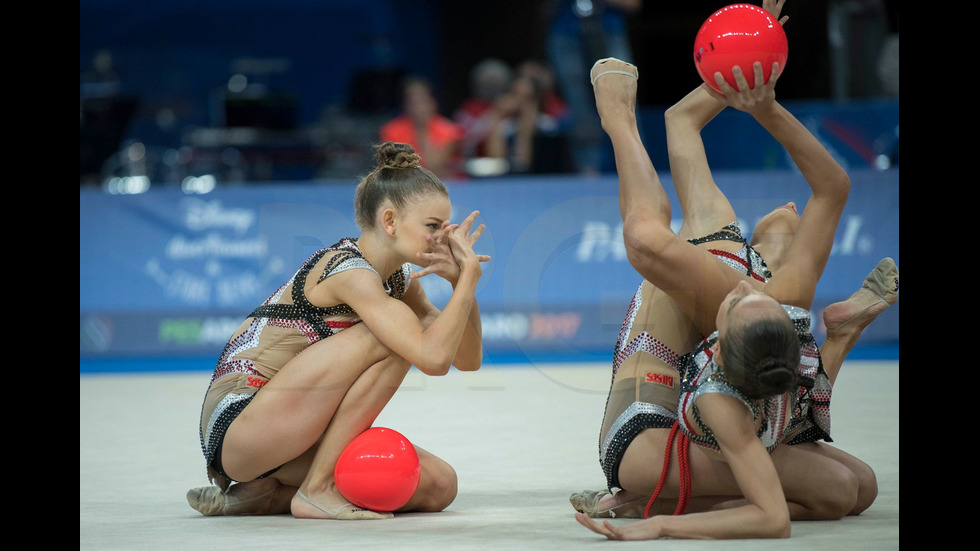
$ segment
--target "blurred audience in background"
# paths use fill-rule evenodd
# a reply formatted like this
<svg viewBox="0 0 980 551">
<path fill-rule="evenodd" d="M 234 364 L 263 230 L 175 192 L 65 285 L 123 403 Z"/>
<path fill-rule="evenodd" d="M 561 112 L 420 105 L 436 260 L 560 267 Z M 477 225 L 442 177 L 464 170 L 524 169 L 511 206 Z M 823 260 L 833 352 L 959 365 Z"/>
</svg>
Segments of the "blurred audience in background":
<svg viewBox="0 0 980 551">
<path fill-rule="evenodd" d="M 633 58 L 627 32 L 627 15 L 639 12 L 643 0 L 544 0 L 544 18 L 547 23 L 547 50 L 550 61 L 555 70 L 560 90 L 569 107 L 572 126 L 570 138 L 573 157 L 581 174 L 588 175 L 598 174 L 603 168 L 603 137 L 588 73 L 595 61 L 610 56 L 632 63 Z"/>
<path fill-rule="evenodd" d="M 567 105 L 556 89 L 553 69 L 546 63 L 532 58 L 524 61 L 515 68 L 497 59 L 488 59 L 476 64 L 471 73 L 471 96 L 462 102 L 455 114 L 455 119 L 464 130 L 463 147 L 467 173 L 472 176 L 497 176 L 505 174 L 540 173 L 559 173 L 572 171 L 572 163 L 566 137 L 570 121 Z"/>
<path fill-rule="evenodd" d="M 269 49 L 252 42 L 247 56 L 229 44 L 201 42 L 176 46 L 163 38 L 112 51 L 105 41 L 119 27 L 134 35 L 158 27 L 177 10 L 171 3 L 155 4 L 135 18 L 126 10 L 83 9 L 80 82 L 80 184 L 106 187 L 115 180 L 178 186 L 204 179 L 219 182 L 345 180 L 374 167 L 372 146 L 385 139 L 410 143 L 421 154 L 425 165 L 447 180 L 516 174 L 572 173 L 584 176 L 615 172 L 611 148 L 598 119 L 588 73 L 595 61 L 609 56 L 633 62 L 636 56 L 659 48 L 644 48 L 648 36 L 670 34 L 659 43 L 682 39 L 689 50 L 689 32 L 661 33 L 656 29 L 692 27 L 703 18 L 704 7 L 681 3 L 671 9 L 637 0 L 543 0 L 531 3 L 501 3 L 496 17 L 486 17 L 445 38 L 434 32 L 406 37 L 394 32 L 395 24 L 414 29 L 428 22 L 427 2 L 400 7 L 399 16 L 371 18 L 381 10 L 366 4 L 352 11 L 350 2 L 319 2 L 315 15 L 284 11 L 276 21 L 296 21 L 319 16 L 333 23 L 331 39 L 343 60 L 327 78 L 310 78 L 323 62 L 316 53 L 325 37 L 318 30 L 307 33 L 285 23 L 289 41 Z M 854 0 L 803 4 L 827 25 L 811 31 L 834 37 L 820 53 L 830 66 L 810 68 L 825 73 L 835 99 L 880 98 L 897 102 L 899 94 L 898 3 L 892 0 Z M 863 109 L 867 140 L 851 147 L 855 162 L 883 169 L 898 167 L 898 123 Z M 770 157 L 737 152 L 722 161 L 731 167 L 770 166 Z M 848 131 L 854 117 L 837 104 L 838 119 L 821 124 L 828 133 Z M 264 1 L 220 16 L 246 26 Z M 487 14 L 481 5 L 454 2 L 453 13 Z M 652 125 L 663 121 L 649 102 L 637 114 Z M 794 97 L 808 99 L 813 85 L 804 82 Z M 889 118 L 898 105 L 883 103 Z M 354 44 L 368 35 L 370 44 Z"/>
<path fill-rule="evenodd" d="M 568 172 L 571 162 L 564 137 L 565 111 L 562 101 L 548 87 L 547 73 L 539 63 L 526 61 L 519 69 L 510 89 L 497 100 L 492 111 L 495 117 L 486 140 L 486 157 L 507 162 L 501 165 L 507 173 L 553 173 Z"/>
<path fill-rule="evenodd" d="M 496 58 L 486 58 L 470 70 L 470 96 L 459 105 L 453 115 L 454 121 L 464 129 L 464 135 L 461 145 L 461 154 L 468 159 L 486 157 L 486 139 L 497 118 L 494 109 L 494 104 L 510 90 L 514 70 L 506 63 Z"/>
<path fill-rule="evenodd" d="M 534 140 L 539 128 L 539 118 L 544 116 L 541 112 L 541 91 L 538 83 L 526 76 L 520 76 L 514 80 L 509 91 L 496 101 L 493 112 L 496 116 L 486 140 L 486 157 L 506 161 L 509 173 L 525 173 L 531 171 L 534 155 Z"/>
<path fill-rule="evenodd" d="M 542 112 L 563 124 L 570 120 L 568 105 L 557 89 L 554 70 L 548 63 L 535 59 L 528 59 L 519 64 L 517 68 L 517 75 L 535 80 L 540 88 Z"/>
<path fill-rule="evenodd" d="M 391 141 L 411 144 L 419 155 L 422 164 L 442 179 L 456 179 L 464 177 L 460 145 L 464 134 L 463 128 L 439 113 L 437 100 L 431 83 L 423 78 L 414 76 L 406 79 L 402 89 L 403 97 L 402 114 L 382 125 L 379 132 L 380 142 Z"/>
<path fill-rule="evenodd" d="M 137 109 L 138 103 L 136 98 L 124 93 L 120 74 L 111 51 L 104 49 L 96 52 L 91 61 L 91 66 L 80 72 L 80 181 L 82 185 L 100 183 L 103 175 L 103 165 L 120 150 L 129 123 Z"/>
</svg>

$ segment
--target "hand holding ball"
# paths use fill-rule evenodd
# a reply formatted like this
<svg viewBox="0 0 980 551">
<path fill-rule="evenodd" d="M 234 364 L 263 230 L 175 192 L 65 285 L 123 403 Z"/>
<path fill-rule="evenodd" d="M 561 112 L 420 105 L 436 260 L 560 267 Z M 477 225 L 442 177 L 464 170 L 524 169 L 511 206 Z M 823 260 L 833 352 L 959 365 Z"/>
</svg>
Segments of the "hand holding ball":
<svg viewBox="0 0 980 551">
<path fill-rule="evenodd" d="M 774 62 L 779 62 L 780 72 L 784 70 L 788 54 L 787 38 L 780 22 L 769 12 L 757 6 L 746 4 L 732 4 L 715 12 L 703 23 L 695 38 L 694 59 L 698 73 L 709 86 L 716 91 L 721 92 L 715 81 L 715 73 L 720 72 L 730 86 L 738 91 L 738 86 L 732 74 L 732 67 L 738 65 L 748 78 L 749 86 L 753 87 L 753 63 L 758 62 L 762 64 L 764 81 L 768 83 Z"/>
</svg>

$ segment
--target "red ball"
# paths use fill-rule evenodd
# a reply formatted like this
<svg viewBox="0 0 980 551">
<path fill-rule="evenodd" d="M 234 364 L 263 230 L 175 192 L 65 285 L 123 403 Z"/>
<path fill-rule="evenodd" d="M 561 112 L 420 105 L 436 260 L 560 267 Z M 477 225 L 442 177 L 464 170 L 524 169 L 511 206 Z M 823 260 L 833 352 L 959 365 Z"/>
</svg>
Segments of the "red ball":
<svg viewBox="0 0 980 551">
<path fill-rule="evenodd" d="M 753 65 L 756 60 L 762 64 L 764 81 L 768 83 L 774 61 L 779 63 L 780 73 L 784 70 L 788 54 L 788 45 L 786 35 L 778 19 L 769 12 L 757 6 L 746 4 L 733 4 L 716 11 L 702 25 L 696 36 L 694 46 L 694 60 L 698 73 L 709 86 L 720 92 L 713 75 L 719 71 L 733 88 L 739 89 L 730 70 L 736 65 L 740 67 L 750 87 L 754 87 L 755 79 Z"/>
<path fill-rule="evenodd" d="M 379 512 L 395 511 L 405 505 L 416 491 L 420 480 L 421 470 L 419 456 L 414 446 L 405 436 L 389 428 L 374 427 L 360 434 L 347 446 L 338 459 L 334 472 L 335 483 L 340 493 L 354 505 Z"/>
</svg>

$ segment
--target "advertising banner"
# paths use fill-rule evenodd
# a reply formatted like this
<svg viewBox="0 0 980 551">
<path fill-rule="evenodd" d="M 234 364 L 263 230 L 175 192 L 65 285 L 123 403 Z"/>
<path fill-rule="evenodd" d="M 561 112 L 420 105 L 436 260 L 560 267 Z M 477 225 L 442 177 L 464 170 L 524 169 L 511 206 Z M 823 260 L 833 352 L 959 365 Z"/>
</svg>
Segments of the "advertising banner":
<svg viewBox="0 0 980 551">
<path fill-rule="evenodd" d="M 80 354 L 81 358 L 215 356 L 243 318 L 293 274 L 307 256 L 341 238 L 360 234 L 353 221 L 354 181 L 256 184 L 221 188 L 207 195 L 186 195 L 177 190 L 156 190 L 140 195 L 111 195 L 83 189 L 80 195 Z M 493 259 L 484 265 L 478 293 L 487 355 L 539 355 L 566 358 L 609 359 L 630 298 L 641 281 L 625 256 L 616 177 L 541 177 L 475 180 L 449 184 L 456 222 L 478 209 L 486 230 L 475 248 Z M 815 333 L 821 336 L 820 309 L 853 293 L 881 257 L 890 256 L 899 264 L 899 171 L 853 170 L 851 193 L 813 309 Z M 810 190 L 795 170 L 717 172 L 714 177 L 731 202 L 746 237 L 760 217 L 791 200 L 804 209 Z M 867 329 L 861 343 L 898 343 L 898 308 L 896 304 Z M 417 280 L 437 307 L 449 299 L 450 285 L 434 275 Z M 668 173 L 661 177 L 674 205 L 674 227 L 679 227 L 681 215 Z"/>
</svg>

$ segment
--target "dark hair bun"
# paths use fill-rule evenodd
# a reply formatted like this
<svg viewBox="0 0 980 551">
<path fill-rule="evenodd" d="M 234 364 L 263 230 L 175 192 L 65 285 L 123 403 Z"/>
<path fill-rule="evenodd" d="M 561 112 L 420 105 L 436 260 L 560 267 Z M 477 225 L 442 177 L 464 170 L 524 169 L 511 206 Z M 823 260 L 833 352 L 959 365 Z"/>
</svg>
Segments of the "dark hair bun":
<svg viewBox="0 0 980 551">
<path fill-rule="evenodd" d="M 787 391 L 797 385 L 797 373 L 794 366 L 789 366 L 775 359 L 770 359 L 762 362 L 757 377 L 760 387 L 767 390 L 766 394 L 779 394 Z"/>
<path fill-rule="evenodd" d="M 386 142 L 378 146 L 376 154 L 377 169 L 386 169 L 390 168 L 399 169 L 408 169 L 420 167 L 420 160 L 419 156 L 411 145 L 405 143 L 393 142 Z"/>
</svg>

